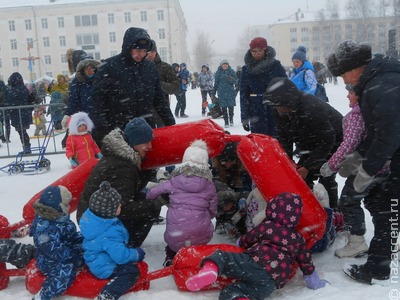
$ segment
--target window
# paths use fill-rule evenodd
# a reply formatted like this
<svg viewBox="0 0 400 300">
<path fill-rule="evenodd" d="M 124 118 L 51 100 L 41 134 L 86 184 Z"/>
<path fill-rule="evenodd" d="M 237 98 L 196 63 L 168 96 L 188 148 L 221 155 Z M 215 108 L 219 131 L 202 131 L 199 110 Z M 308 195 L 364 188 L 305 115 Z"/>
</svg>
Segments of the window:
<svg viewBox="0 0 400 300">
<path fill-rule="evenodd" d="M 25 20 L 25 29 L 28 30 L 32 30 L 32 24 L 31 20 Z"/>
<path fill-rule="evenodd" d="M 112 56 L 116 56 L 118 53 L 118 51 L 116 50 L 112 50 L 111 52 L 110 50 L 110 54 L 111 58 Z"/>
<path fill-rule="evenodd" d="M 16 39 L 12 39 L 11 38 L 10 43 L 11 50 L 17 50 L 17 41 Z"/>
<path fill-rule="evenodd" d="M 114 24 L 115 23 L 114 14 L 113 13 L 109 13 L 108 16 L 108 24 Z"/>
<path fill-rule="evenodd" d="M 308 32 L 308 28 L 306 27 L 302 27 L 301 30 L 301 32 Z"/>
<path fill-rule="evenodd" d="M 18 67 L 19 65 L 19 61 L 18 57 L 13 57 L 12 60 L 12 66 L 14 67 Z"/>
<path fill-rule="evenodd" d="M 140 12 L 141 22 L 147 22 L 147 12 L 146 11 L 142 11 Z"/>
<path fill-rule="evenodd" d="M 97 15 L 85 15 L 81 16 L 75 16 L 75 27 L 92 26 L 97 26 L 98 24 L 97 19 Z"/>
<path fill-rule="evenodd" d="M 90 34 L 85 34 L 77 35 L 77 44 L 78 46 L 87 45 L 98 45 L 99 43 L 99 35 L 96 33 L 92 33 L 94 34 L 88 33 Z"/>
<path fill-rule="evenodd" d="M 49 37 L 43 37 L 43 47 L 47 47 L 46 48 L 50 47 L 50 41 Z"/>
<path fill-rule="evenodd" d="M 291 37 L 290 42 L 295 43 L 297 43 L 297 38 L 292 38 Z"/>
<path fill-rule="evenodd" d="M 60 28 L 64 28 L 64 17 L 58 17 L 58 27 Z"/>
<path fill-rule="evenodd" d="M 60 59 L 61 63 L 67 63 L 67 59 L 65 54 L 61 54 Z"/>
<path fill-rule="evenodd" d="M 131 14 L 130 12 L 126 12 L 125 11 L 124 16 L 125 23 L 131 23 Z"/>
<path fill-rule="evenodd" d="M 47 18 L 42 18 L 41 21 L 42 29 L 48 29 L 48 23 Z"/>
<path fill-rule="evenodd" d="M 109 42 L 112 43 L 116 43 L 116 33 L 114 32 L 110 32 L 109 35 Z"/>
<path fill-rule="evenodd" d="M 290 28 L 290 32 L 292 33 L 296 33 L 297 32 L 297 28 Z"/>
<path fill-rule="evenodd" d="M 66 37 L 64 36 L 59 36 L 59 43 L 60 47 L 66 47 Z"/>
<path fill-rule="evenodd" d="M 345 28 L 347 31 L 351 31 L 352 29 L 352 25 L 350 24 L 346 24 Z"/>
<path fill-rule="evenodd" d="M 164 11 L 162 10 L 157 10 L 157 17 L 158 21 L 164 21 Z"/>
<path fill-rule="evenodd" d="M 167 61 L 167 48 L 165 47 L 161 47 L 158 49 L 158 53 L 162 61 Z"/>
<path fill-rule="evenodd" d="M 15 22 L 16 21 L 11 21 L 7 22 L 9 23 L 9 31 L 16 31 Z"/>
<path fill-rule="evenodd" d="M 44 58 L 44 63 L 47 65 L 51 65 L 51 56 L 49 55 L 45 55 Z"/>
<path fill-rule="evenodd" d="M 158 29 L 158 30 L 159 39 L 162 40 L 160 39 L 165 39 L 165 29 Z"/>
<path fill-rule="evenodd" d="M 34 46 L 33 42 L 34 44 L 33 38 L 27 38 L 26 41 L 27 48 L 28 46 L 31 50 Z"/>
<path fill-rule="evenodd" d="M 308 42 L 308 37 L 302 37 L 301 40 L 303 42 Z"/>
</svg>

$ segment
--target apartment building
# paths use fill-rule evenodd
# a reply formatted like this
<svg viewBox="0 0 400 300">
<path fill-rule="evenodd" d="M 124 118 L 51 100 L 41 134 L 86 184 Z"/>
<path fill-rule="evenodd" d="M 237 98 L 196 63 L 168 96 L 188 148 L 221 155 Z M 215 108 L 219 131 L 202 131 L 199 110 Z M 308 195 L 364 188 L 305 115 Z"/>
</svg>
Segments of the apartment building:
<svg viewBox="0 0 400 300">
<path fill-rule="evenodd" d="M 68 74 L 66 55 L 67 50 L 71 48 L 84 50 L 98 61 L 120 53 L 125 31 L 130 27 L 140 27 L 146 29 L 150 36 L 157 42 L 158 52 L 163 60 L 170 63 L 186 61 L 188 57 L 186 41 L 187 26 L 179 0 L 33 0 L 1 0 L 0 5 L 0 26 L 1 30 L 0 49 L 0 79 L 5 80 L 14 72 L 20 72 L 26 81 L 34 81 L 44 76 L 54 77 L 59 73 Z"/>
</svg>

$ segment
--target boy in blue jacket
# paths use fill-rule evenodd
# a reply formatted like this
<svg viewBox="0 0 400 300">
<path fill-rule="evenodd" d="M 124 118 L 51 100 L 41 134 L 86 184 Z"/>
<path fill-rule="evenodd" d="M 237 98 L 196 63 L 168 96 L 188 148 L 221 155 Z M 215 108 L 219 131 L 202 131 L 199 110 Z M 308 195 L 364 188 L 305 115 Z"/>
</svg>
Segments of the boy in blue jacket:
<svg viewBox="0 0 400 300">
<path fill-rule="evenodd" d="M 121 222 L 117 217 L 121 211 L 121 196 L 116 190 L 112 188 L 109 182 L 103 181 L 100 185 L 100 189 L 93 193 L 89 201 L 89 208 L 85 211 L 80 220 L 80 226 L 82 234 L 84 238 L 83 245 L 85 252 L 84 257 L 85 261 L 93 275 L 101 279 L 110 279 L 97 297 L 98 300 L 114 299 L 118 299 L 132 287 L 133 287 L 139 278 L 140 274 L 137 263 L 144 259 L 145 253 L 141 248 L 128 248 L 127 245 L 129 238 L 128 232 Z"/>
</svg>

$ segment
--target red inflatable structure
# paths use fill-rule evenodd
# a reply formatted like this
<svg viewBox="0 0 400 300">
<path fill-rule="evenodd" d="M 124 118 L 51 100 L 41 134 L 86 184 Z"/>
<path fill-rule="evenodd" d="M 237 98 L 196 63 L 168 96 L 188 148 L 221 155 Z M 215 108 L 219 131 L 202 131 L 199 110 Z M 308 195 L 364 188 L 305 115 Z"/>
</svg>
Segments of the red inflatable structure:
<svg viewBox="0 0 400 300">
<path fill-rule="evenodd" d="M 287 156 L 276 140 L 268 136 L 253 134 L 243 136 L 226 134 L 222 128 L 211 120 L 186 123 L 157 129 L 154 130 L 153 151 L 149 152 L 146 159 L 142 165 L 143 170 L 181 163 L 185 149 L 196 139 L 202 139 L 207 143 L 210 157 L 214 157 L 222 152 L 227 142 L 239 142 L 238 149 L 238 155 L 262 194 L 267 200 L 282 192 L 292 192 L 300 195 L 303 200 L 303 213 L 298 229 L 306 240 L 309 248 L 324 235 L 326 220 L 326 213 L 303 180 L 298 174 L 292 162 Z M 187 247 L 178 252 L 171 267 L 166 268 L 147 274 L 147 264 L 141 263 L 141 278 L 131 291 L 149 289 L 149 281 L 173 274 L 177 287 L 181 290 L 186 290 L 185 281 L 198 271 L 201 259 L 218 249 L 240 253 L 243 249 L 230 245 L 208 245 L 204 246 Z M 76 210 L 81 192 L 87 179 L 98 160 L 92 159 L 79 166 L 51 184 L 52 185 L 63 185 L 71 191 L 72 197 L 70 213 Z M 26 276 L 27 287 L 33 294 L 39 290 L 44 278 L 37 269 L 33 260 L 25 270 L 7 270 L 4 264 L 0 264 L 0 290 L 7 287 L 9 276 Z M 95 297 L 107 281 L 97 279 L 91 275 L 87 269 L 83 269 L 79 274 L 73 285 L 68 289 L 67 294 L 82 297 Z M 42 190 L 30 199 L 23 209 L 23 220 L 10 226 L 6 218 L 0 218 L 0 237 L 10 237 L 12 232 L 31 223 L 34 217 L 33 204 L 40 196 Z M 217 284 L 206 288 L 220 288 L 232 281 L 220 278 Z"/>
</svg>

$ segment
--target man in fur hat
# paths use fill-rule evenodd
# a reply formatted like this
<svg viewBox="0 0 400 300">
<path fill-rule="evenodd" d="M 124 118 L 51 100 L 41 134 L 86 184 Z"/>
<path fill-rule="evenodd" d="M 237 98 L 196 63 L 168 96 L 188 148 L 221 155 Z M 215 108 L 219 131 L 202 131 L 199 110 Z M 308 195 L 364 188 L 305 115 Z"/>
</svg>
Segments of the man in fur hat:
<svg viewBox="0 0 400 300">
<path fill-rule="evenodd" d="M 346 40 L 338 45 L 337 50 L 328 57 L 328 68 L 334 76 L 341 76 L 345 84 L 353 85 L 356 94 L 359 98 L 359 103 L 367 132 L 367 137 L 361 143 L 357 150 L 348 156 L 341 166 L 339 174 L 355 175 L 354 184 L 354 191 L 361 193 L 374 181 L 375 175 L 391 159 L 390 172 L 385 189 L 376 190 L 374 197 L 364 198 L 364 204 L 371 214 L 374 227 L 374 235 L 369 246 L 367 263 L 360 265 L 345 265 L 343 271 L 356 281 L 369 284 L 384 284 L 389 281 L 391 270 L 390 266 L 396 252 L 396 246 L 399 227 L 400 169 L 400 84 L 400 64 L 397 60 L 379 55 L 372 57 L 370 45 L 360 43 L 350 40 Z"/>
</svg>

